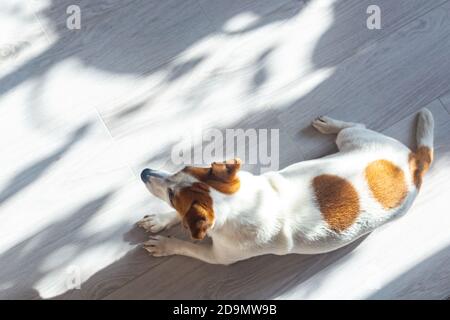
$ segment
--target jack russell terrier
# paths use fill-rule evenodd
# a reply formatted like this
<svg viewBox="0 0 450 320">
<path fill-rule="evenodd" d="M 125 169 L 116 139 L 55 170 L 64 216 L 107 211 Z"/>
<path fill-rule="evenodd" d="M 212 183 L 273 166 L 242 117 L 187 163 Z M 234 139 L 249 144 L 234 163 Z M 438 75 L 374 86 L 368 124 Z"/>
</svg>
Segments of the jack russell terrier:
<svg viewBox="0 0 450 320">
<path fill-rule="evenodd" d="M 240 170 L 241 161 L 237 159 L 220 163 L 214 162 L 209 168 L 188 166 L 174 174 L 148 169 L 142 170 L 141 177 L 150 192 L 174 208 L 175 212 L 148 215 L 138 222 L 139 226 L 154 234 L 181 221 L 190 232 L 193 239 L 202 239 L 207 235 L 212 238 L 212 244 L 193 243 L 170 237 L 152 236 L 143 246 L 152 256 L 183 255 L 199 259 L 208 263 L 228 265 L 255 256 L 269 254 L 282 255 L 294 253 L 301 254 L 316 254 L 328 252 L 344 246 L 369 233 L 379 226 L 404 214 L 415 199 L 422 183 L 423 176 L 433 160 L 433 118 L 430 110 L 422 109 L 418 116 L 416 138 L 418 147 L 414 153 L 399 141 L 368 129 L 362 124 L 341 121 L 324 116 L 313 121 L 312 125 L 322 134 L 337 134 L 336 142 L 339 152 L 322 158 L 296 163 L 280 171 L 266 173 L 258 176 Z"/>
</svg>

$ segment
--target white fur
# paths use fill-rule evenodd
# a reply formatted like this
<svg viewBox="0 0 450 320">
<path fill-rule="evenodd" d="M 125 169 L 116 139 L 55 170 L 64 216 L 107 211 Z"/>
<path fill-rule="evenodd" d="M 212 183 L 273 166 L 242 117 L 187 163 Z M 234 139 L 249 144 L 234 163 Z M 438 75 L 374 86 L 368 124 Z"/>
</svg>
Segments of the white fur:
<svg viewBox="0 0 450 320">
<path fill-rule="evenodd" d="M 258 176 L 245 172 L 239 172 L 241 187 L 235 194 L 227 195 L 211 189 L 211 194 L 216 219 L 213 227 L 207 231 L 212 240 L 212 245 L 197 244 L 161 236 L 152 237 L 144 246 L 148 251 L 157 256 L 179 254 L 193 257 L 209 263 L 228 264 L 255 256 L 266 254 L 282 255 L 291 253 L 306 254 L 315 254 L 327 252 L 341 247 L 372 231 L 379 226 L 405 213 L 418 193 L 412 181 L 408 163 L 409 149 L 398 141 L 367 129 L 363 125 L 335 120 L 328 117 L 320 117 L 312 123 L 322 133 L 338 133 L 336 141 L 339 149 L 338 153 L 319 159 L 297 163 L 277 172 L 271 172 Z M 322 174 L 332 174 L 344 178 L 352 183 L 359 195 L 361 211 L 355 223 L 343 232 L 337 233 L 329 228 L 316 204 L 311 182 L 313 178 Z M 409 193 L 404 202 L 397 208 L 387 211 L 373 198 L 364 175 L 364 170 L 370 161 L 385 159 L 391 161 L 404 171 Z M 433 146 L 433 121 L 431 113 L 427 110 L 419 114 L 417 138 L 419 145 Z M 149 230 L 159 230 L 169 225 L 173 225 L 176 218 L 172 215 L 166 219 L 161 217 L 146 219 L 158 227 Z M 160 221 L 168 221 L 165 225 Z M 175 184 L 169 180 L 168 184 Z"/>
</svg>

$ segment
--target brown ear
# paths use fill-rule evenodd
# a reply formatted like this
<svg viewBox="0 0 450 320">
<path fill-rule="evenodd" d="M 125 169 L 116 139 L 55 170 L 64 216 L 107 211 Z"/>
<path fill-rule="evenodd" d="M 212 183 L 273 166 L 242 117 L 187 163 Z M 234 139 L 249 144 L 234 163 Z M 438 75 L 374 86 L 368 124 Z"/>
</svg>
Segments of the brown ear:
<svg viewBox="0 0 450 320">
<path fill-rule="evenodd" d="M 217 178 L 223 181 L 227 182 L 231 181 L 235 178 L 237 173 L 241 167 L 242 162 L 239 158 L 235 158 L 235 159 L 224 161 L 226 162 L 215 162 L 211 164 L 212 175 Z"/>
<path fill-rule="evenodd" d="M 196 202 L 194 202 L 191 207 L 185 215 L 184 218 L 184 224 L 190 229 L 191 235 L 193 239 L 199 240 L 203 239 L 206 235 L 207 230 L 212 226 L 212 222 L 213 216 L 211 208 L 209 208 Z"/>
<path fill-rule="evenodd" d="M 236 158 L 237 159 L 230 160 L 223 162 L 216 162 L 212 163 L 210 168 L 204 168 L 187 166 L 182 170 L 186 173 L 188 173 L 207 185 L 223 193 L 228 194 L 232 194 L 238 191 L 240 187 L 240 181 L 237 175 L 242 163 L 240 159 Z"/>
</svg>

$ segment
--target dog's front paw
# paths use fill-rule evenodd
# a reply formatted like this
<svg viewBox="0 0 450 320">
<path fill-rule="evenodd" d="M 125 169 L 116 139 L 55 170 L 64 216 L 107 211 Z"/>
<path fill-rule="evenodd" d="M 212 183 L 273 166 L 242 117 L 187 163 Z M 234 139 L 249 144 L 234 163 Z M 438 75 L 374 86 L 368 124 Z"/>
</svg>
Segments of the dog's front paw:
<svg viewBox="0 0 450 320">
<path fill-rule="evenodd" d="M 175 253 L 174 249 L 176 245 L 177 239 L 167 237 L 163 236 L 151 236 L 150 239 L 143 244 L 143 248 L 149 252 L 152 255 L 156 257 L 160 257 L 167 256 L 175 254 Z"/>
<path fill-rule="evenodd" d="M 137 222 L 138 226 L 144 229 L 148 232 L 156 233 L 161 231 L 167 227 L 170 223 L 171 220 L 161 214 L 157 215 L 156 214 L 153 214 L 149 215 L 144 216 L 144 218 Z"/>
</svg>

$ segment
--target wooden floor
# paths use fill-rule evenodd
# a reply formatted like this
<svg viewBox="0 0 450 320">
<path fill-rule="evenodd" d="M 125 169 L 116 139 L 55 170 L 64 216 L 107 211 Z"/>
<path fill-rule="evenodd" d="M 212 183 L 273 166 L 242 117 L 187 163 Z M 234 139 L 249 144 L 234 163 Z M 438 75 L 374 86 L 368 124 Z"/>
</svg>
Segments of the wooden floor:
<svg viewBox="0 0 450 320">
<path fill-rule="evenodd" d="M 73 0 L 22 1 L 2 0 L 0 15 L 0 141 L 1 156 L 0 189 L 0 299 L 22 299 L 161 299 L 165 298 L 282 299 L 412 299 L 444 299 L 450 295 L 450 103 L 450 0 L 183 0 L 77 1 L 81 8 L 81 30 L 66 29 L 66 10 Z M 426 105 L 436 118 L 435 161 L 415 204 L 405 217 L 340 250 L 317 256 L 262 256 L 227 267 L 210 265 L 184 257 L 151 258 L 138 246 L 147 236 L 133 224 L 145 214 L 169 209 L 147 193 L 138 176 L 143 167 L 175 169 L 170 157 L 172 148 L 196 128 L 263 128 L 280 130 L 280 167 L 335 152 L 332 137 L 320 135 L 308 125 L 314 117 L 324 114 L 355 122 L 364 122 L 371 128 L 394 136 L 413 148 L 415 112 Z M 368 30 L 366 8 L 373 3 L 381 8 L 381 30 Z M 78 277 L 82 281 L 80 289 L 68 290 Z M 261 166 L 247 164 L 245 169 L 258 173 Z M 179 235 L 182 231 L 176 229 L 165 232 Z"/>
</svg>

